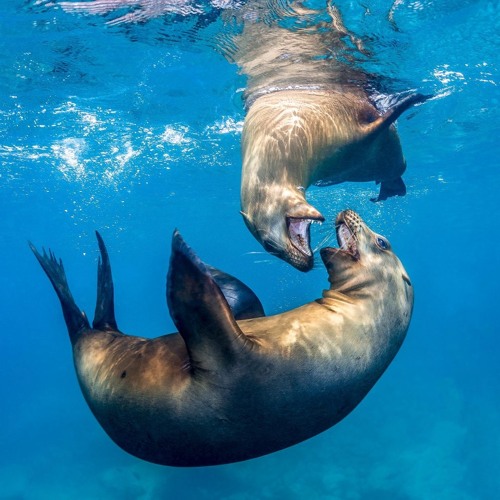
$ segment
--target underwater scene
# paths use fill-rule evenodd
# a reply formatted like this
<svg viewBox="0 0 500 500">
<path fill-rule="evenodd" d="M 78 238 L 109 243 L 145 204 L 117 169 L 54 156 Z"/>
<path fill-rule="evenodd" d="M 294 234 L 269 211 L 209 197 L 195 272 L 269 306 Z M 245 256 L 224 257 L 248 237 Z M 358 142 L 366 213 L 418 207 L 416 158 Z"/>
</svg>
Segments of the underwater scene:
<svg viewBox="0 0 500 500">
<path fill-rule="evenodd" d="M 0 500 L 77 499 L 307 499 L 493 500 L 500 497 L 500 353 L 499 328 L 500 231 L 497 189 L 500 185 L 499 57 L 500 3 L 488 0 L 298 1 L 288 0 L 3 0 L 0 5 L 0 225 L 1 323 Z M 77 336 L 89 331 L 96 310 L 94 327 L 112 343 L 124 332 L 141 338 L 135 365 L 121 363 L 129 348 L 115 351 L 117 376 L 110 380 L 105 348 L 78 344 Z M 238 316 L 229 285 L 219 282 L 211 265 L 248 285 L 251 305 L 261 302 L 263 311 Z M 213 333 L 245 338 L 252 344 L 244 356 L 209 347 Z M 149 340 L 179 331 L 171 351 L 162 359 Z M 29 246 L 33 244 L 66 303 L 65 317 L 55 292 Z M 97 230 L 106 244 L 114 283 L 114 316 L 106 252 L 98 249 Z M 335 342 L 324 339 L 323 305 L 329 309 Z M 231 365 L 222 379 L 208 379 L 221 363 Z M 151 378 L 137 378 L 146 357 L 151 361 Z M 355 336 L 375 336 L 373 347 L 357 346 Z M 170 397 L 168 412 L 157 402 Z M 160 454 L 175 443 L 172 457 Z M 204 414 L 217 417 L 209 426 Z"/>
</svg>

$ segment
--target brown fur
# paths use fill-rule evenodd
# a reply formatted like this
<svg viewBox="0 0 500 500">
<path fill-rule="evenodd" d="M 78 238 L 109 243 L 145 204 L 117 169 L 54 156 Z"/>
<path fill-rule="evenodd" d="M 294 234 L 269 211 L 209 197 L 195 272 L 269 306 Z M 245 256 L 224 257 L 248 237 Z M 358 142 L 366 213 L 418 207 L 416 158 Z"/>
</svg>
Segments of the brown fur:
<svg viewBox="0 0 500 500">
<path fill-rule="evenodd" d="M 353 211 L 345 211 L 338 218 L 340 249 L 324 248 L 321 253 L 331 285 L 319 299 L 279 315 L 236 321 L 223 295 L 204 265 L 185 244 L 178 233 L 174 236 L 167 295 L 170 312 L 179 332 L 152 339 L 123 335 L 115 324 L 113 311 L 107 307 L 112 301 L 112 282 L 105 248 L 101 245 L 99 319 L 92 329 L 73 302 L 62 268 L 53 255 L 49 257 L 36 254 L 60 296 L 72 341 L 75 366 L 82 391 L 91 410 L 110 437 L 126 451 L 140 458 L 163 465 L 184 466 L 214 465 L 250 459 L 288 447 L 317 434 L 335 424 L 355 408 L 386 369 L 401 345 L 409 325 L 413 303 L 413 291 L 403 266 L 390 249 L 380 248 L 379 239 Z"/>
</svg>

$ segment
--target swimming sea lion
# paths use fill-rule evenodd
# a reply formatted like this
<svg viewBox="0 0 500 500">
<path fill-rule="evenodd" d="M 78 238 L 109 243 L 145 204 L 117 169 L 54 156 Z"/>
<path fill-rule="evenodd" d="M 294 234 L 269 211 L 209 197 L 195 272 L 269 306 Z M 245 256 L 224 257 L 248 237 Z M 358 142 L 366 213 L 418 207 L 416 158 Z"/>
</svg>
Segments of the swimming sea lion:
<svg viewBox="0 0 500 500">
<path fill-rule="evenodd" d="M 381 97 L 373 89 L 373 76 L 364 73 L 348 61 L 355 58 L 345 41 L 349 36 L 336 9 L 329 8 L 330 23 L 323 20 L 326 12 L 307 10 L 299 2 L 293 2 L 276 17 L 243 16 L 243 32 L 236 39 L 231 57 L 249 79 L 245 93 L 247 111 L 242 136 L 241 212 L 248 228 L 265 249 L 304 272 L 313 268 L 313 256 L 310 245 L 310 223 L 324 221 L 323 215 L 306 201 L 305 190 L 312 184 L 321 185 L 373 181 L 380 185 L 380 193 L 372 202 L 407 193 L 402 177 L 406 167 L 399 138 L 394 125 L 395 120 L 408 108 L 425 100 L 428 96 L 412 93 L 392 97 L 392 104 L 379 111 L 374 102 Z"/>
<path fill-rule="evenodd" d="M 394 120 L 406 109 L 423 98 L 419 95 L 411 95 L 380 117 L 368 100 L 358 92 L 284 90 L 258 98 L 249 110 L 244 126 L 242 139 L 243 165 L 241 189 L 241 207 L 246 225 L 266 250 L 288 262 L 301 271 L 309 271 L 313 265 L 313 256 L 310 246 L 310 223 L 324 221 L 322 214 L 305 200 L 305 189 L 312 184 L 336 184 L 347 181 L 365 181 L 374 180 L 382 185 L 377 200 L 385 200 L 390 196 L 406 194 L 406 189 L 401 176 L 406 168 L 398 136 L 393 124 Z"/>
<path fill-rule="evenodd" d="M 208 269 L 184 242 L 178 232 L 174 232 L 167 284 L 167 300 L 171 315 L 179 332 L 152 339 L 125 335 L 117 328 L 113 304 L 113 286 L 108 255 L 100 237 L 101 260 L 98 267 L 98 296 L 93 328 L 75 303 L 69 290 L 63 266 L 52 253 L 40 255 L 32 245 L 33 251 L 52 283 L 61 303 L 72 345 L 76 373 L 86 401 L 99 422 L 112 439 L 127 452 L 154 463 L 175 466 L 197 466 L 223 464 L 258 457 L 298 443 L 325 430 L 349 414 L 371 389 L 395 356 L 407 332 L 413 307 L 413 290 L 406 272 L 385 238 L 372 232 L 356 213 L 347 210 L 337 216 L 337 237 L 341 249 L 323 248 L 321 254 L 331 285 L 319 299 L 283 314 L 236 321 L 227 302 Z"/>
<path fill-rule="evenodd" d="M 223 31 L 210 32 L 215 47 L 230 61 L 236 63 L 248 79 L 245 94 L 246 117 L 242 137 L 241 213 L 248 228 L 265 249 L 304 272 L 313 268 L 314 259 L 310 244 L 310 223 L 324 221 L 323 215 L 306 201 L 305 191 L 311 184 L 324 185 L 341 183 L 374 181 L 381 186 L 379 195 L 372 200 L 377 201 L 406 194 L 406 188 L 401 176 L 407 168 L 394 122 L 410 106 L 423 102 L 428 96 L 412 93 L 388 97 L 377 90 L 380 77 L 363 72 L 360 65 L 370 61 L 371 56 L 360 40 L 346 29 L 338 9 L 329 1 L 324 9 L 309 9 L 300 1 L 253 0 L 249 2 L 232 2 L 210 6 L 203 16 L 199 11 L 195 31 L 222 16 Z M 83 2 L 62 2 L 57 4 L 67 11 L 112 16 L 110 24 L 142 22 L 168 13 L 173 14 L 194 15 L 187 2 L 159 0 L 111 0 L 104 2 L 95 0 Z"/>
</svg>

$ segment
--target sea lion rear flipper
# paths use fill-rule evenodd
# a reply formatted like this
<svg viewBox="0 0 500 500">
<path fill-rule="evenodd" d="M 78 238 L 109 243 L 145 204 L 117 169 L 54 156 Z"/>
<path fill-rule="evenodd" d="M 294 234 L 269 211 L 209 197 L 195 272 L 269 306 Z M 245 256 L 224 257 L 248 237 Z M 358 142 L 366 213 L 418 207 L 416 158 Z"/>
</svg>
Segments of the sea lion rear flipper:
<svg viewBox="0 0 500 500">
<path fill-rule="evenodd" d="M 98 262 L 98 272 L 97 295 L 96 306 L 93 324 L 93 328 L 102 331 L 118 331 L 117 323 L 115 319 L 114 304 L 114 290 L 109 257 L 104 243 L 100 234 L 96 230 L 96 235 L 101 256 Z"/>
<path fill-rule="evenodd" d="M 85 313 L 76 305 L 69 288 L 63 264 L 61 259 L 57 259 L 55 255 L 49 249 L 49 256 L 43 249 L 43 255 L 40 254 L 30 241 L 29 246 L 48 277 L 60 301 L 64 317 L 72 345 L 74 345 L 82 331 L 91 328 Z"/>
<path fill-rule="evenodd" d="M 224 296 L 206 266 L 194 253 L 184 241 L 179 232 L 175 230 L 172 241 L 172 251 L 167 279 L 167 301 L 170 313 L 174 322 L 185 342 L 190 358 L 192 368 L 214 371 L 232 364 L 246 347 L 250 347 L 251 341 L 247 339 L 239 327 Z"/>
<path fill-rule="evenodd" d="M 206 265 L 208 270 L 223 294 L 236 320 L 249 319 L 265 316 L 263 307 L 259 299 L 251 289 L 237 278 L 214 267 Z"/>
<path fill-rule="evenodd" d="M 395 196 L 402 196 L 406 195 L 406 187 L 402 177 L 397 177 L 399 178 L 388 180 L 382 181 L 380 184 L 380 190 L 379 194 L 377 198 L 371 198 L 371 202 L 376 202 L 385 200 L 390 197 Z"/>
</svg>

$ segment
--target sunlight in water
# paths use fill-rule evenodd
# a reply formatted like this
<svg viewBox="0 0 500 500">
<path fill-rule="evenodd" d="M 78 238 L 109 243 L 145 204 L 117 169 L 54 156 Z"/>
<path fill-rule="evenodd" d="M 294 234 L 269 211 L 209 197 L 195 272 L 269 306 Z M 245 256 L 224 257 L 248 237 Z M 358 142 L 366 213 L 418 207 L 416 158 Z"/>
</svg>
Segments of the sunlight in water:
<svg viewBox="0 0 500 500">
<path fill-rule="evenodd" d="M 0 454 L 0 498 L 138 499 L 191 497 L 200 500 L 240 500 L 250 498 L 389 498 L 463 500 L 499 497 L 500 441 L 495 431 L 499 420 L 497 316 L 499 253 L 495 251 L 498 220 L 498 24 L 500 3 L 489 0 L 348 0 L 64 0 L 18 0 L 0 5 L 0 221 L 3 337 L 2 428 L 7 429 Z M 29 251 L 25 240 L 53 249 L 64 262 L 74 299 L 91 317 L 95 306 L 97 253 L 94 230 L 104 235 L 112 261 L 118 321 L 126 333 L 163 334 L 174 330 L 164 299 L 172 230 L 177 226 L 202 260 L 238 277 L 255 291 L 270 316 L 318 298 L 328 283 L 319 248 L 338 247 L 335 226 L 336 214 L 349 207 L 359 213 L 373 230 L 388 238 L 410 274 L 417 295 L 411 328 L 405 346 L 371 395 L 340 426 L 300 445 L 263 458 L 224 467 L 207 469 L 162 468 L 130 457 L 106 438 L 82 399 L 57 299 Z M 395 95 L 414 90 L 434 96 L 398 119 L 397 128 L 407 166 L 403 176 L 408 194 L 373 204 L 380 187 L 372 181 L 307 188 L 306 199 L 326 216 L 324 224 L 311 226 L 311 245 L 315 252 L 315 269 L 304 275 L 265 250 L 249 233 L 240 214 L 241 138 L 250 81 L 237 63 L 245 23 L 262 22 L 263 30 L 251 37 L 247 47 L 248 63 L 255 72 L 257 96 L 262 81 L 280 72 L 266 72 L 268 62 L 284 71 L 310 54 L 319 66 L 340 62 L 356 72 L 349 82 L 368 89 L 379 111 L 388 110 Z M 270 59 L 263 62 L 259 47 L 269 26 L 314 35 L 316 20 L 328 38 L 336 9 L 342 14 L 341 38 L 333 36 L 326 50 L 313 53 L 269 40 Z M 488 234 L 489 253 L 469 251 L 464 243 L 477 242 L 477 234 Z M 309 90 L 320 89 L 316 72 L 299 72 L 296 77 L 311 80 Z M 298 4 L 301 10 L 320 8 L 323 15 L 292 18 Z"/>
<path fill-rule="evenodd" d="M 67 180 L 83 180 L 87 174 L 84 162 L 81 157 L 85 153 L 86 143 L 84 139 L 68 138 L 54 143 L 51 148 L 54 155 L 57 159 L 61 160 L 59 170 Z"/>
<path fill-rule="evenodd" d="M 217 134 L 241 134 L 243 127 L 243 121 L 239 120 L 238 121 L 231 117 L 227 117 L 217 121 L 212 125 L 206 127 L 205 131 L 209 133 L 211 132 Z"/>
<path fill-rule="evenodd" d="M 462 81 L 466 79 L 463 74 L 457 71 L 450 70 L 448 64 L 443 66 L 435 69 L 433 74 L 442 84 L 447 85 L 451 82 L 458 80 Z"/>
<path fill-rule="evenodd" d="M 71 100 L 53 109 L 52 115 L 61 123 L 58 133 L 50 146 L 15 146 L 1 145 L 0 155 L 10 158 L 17 157 L 36 161 L 46 156 L 67 182 L 88 183 L 116 188 L 128 178 L 139 176 L 143 178 L 148 177 L 148 165 L 168 170 L 174 165 L 189 159 L 194 160 L 202 154 L 209 164 L 220 165 L 221 161 L 218 153 L 220 140 L 227 134 L 240 135 L 243 122 L 232 117 L 223 117 L 197 131 L 192 130 L 189 126 L 177 123 L 158 126 L 137 126 L 122 117 L 122 112 L 110 108 L 96 107 L 83 108 Z M 70 130 L 68 123 L 72 123 L 72 137 L 57 137 Z M 62 127 L 61 115 L 66 126 Z M 144 166 L 139 169 L 138 161 Z"/>
<path fill-rule="evenodd" d="M 187 137 L 189 131 L 189 127 L 185 126 L 180 126 L 176 129 L 170 125 L 166 125 L 164 132 L 160 135 L 161 140 L 165 142 L 173 145 L 177 145 L 188 144 L 194 141 L 191 138 Z"/>
</svg>

